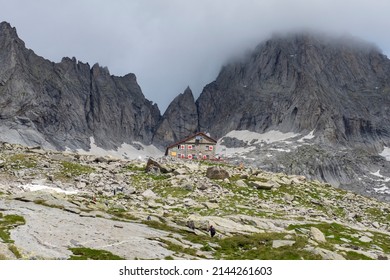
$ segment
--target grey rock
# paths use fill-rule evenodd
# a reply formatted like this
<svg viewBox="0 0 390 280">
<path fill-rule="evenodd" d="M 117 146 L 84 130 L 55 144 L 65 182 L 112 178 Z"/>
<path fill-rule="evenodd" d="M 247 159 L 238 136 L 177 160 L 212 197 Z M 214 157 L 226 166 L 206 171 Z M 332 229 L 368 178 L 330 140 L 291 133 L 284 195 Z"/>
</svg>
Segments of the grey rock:
<svg viewBox="0 0 390 280">
<path fill-rule="evenodd" d="M 64 58 L 58 63 L 51 62 L 37 55 L 31 50 L 26 48 L 24 43 L 18 36 L 15 29 L 3 21 L 0 25 L 0 81 L 4 84 L 0 88 L 1 126 L 12 128 L 9 133 L 22 132 L 22 137 L 18 136 L 17 140 L 24 143 L 63 150 L 67 147 L 71 149 L 81 148 L 88 151 L 90 147 L 90 136 L 94 137 L 96 145 L 108 149 L 113 149 L 124 143 L 132 144 L 132 141 L 151 142 L 154 130 L 160 118 L 159 109 L 144 97 L 133 73 L 120 77 L 110 75 L 109 70 L 96 64 L 92 67 L 87 63 L 80 62 L 73 58 Z M 0 140 L 8 135 L 1 134 Z"/>
<path fill-rule="evenodd" d="M 252 181 L 250 182 L 249 183 L 250 186 L 260 190 L 260 189 L 265 190 L 271 190 L 274 186 L 274 185 L 267 182 Z"/>
<path fill-rule="evenodd" d="M 295 244 L 296 242 L 292 240 L 273 240 L 272 244 L 272 248 L 278 248 L 286 246 L 291 246 Z"/>
<path fill-rule="evenodd" d="M 228 178 L 229 178 L 229 173 L 225 170 L 222 168 L 218 166 L 215 166 L 207 168 L 206 175 L 207 178 L 213 179 L 217 179 L 222 180 Z"/>
<path fill-rule="evenodd" d="M 191 90 L 188 86 L 185 91 L 174 99 L 168 107 L 161 120 L 157 127 L 153 140 L 154 143 L 160 146 L 165 147 L 185 138 L 186 137 L 197 132 L 198 132 L 198 116 L 197 109 L 193 95 Z"/>
<path fill-rule="evenodd" d="M 311 227 L 310 230 L 311 236 L 313 239 L 314 240 L 318 242 L 322 242 L 320 243 L 326 242 L 326 240 L 325 236 L 319 229 L 315 227 Z"/>
<path fill-rule="evenodd" d="M 366 236 L 363 236 L 359 238 L 359 242 L 360 241 L 364 243 L 367 243 L 372 242 L 372 239 Z"/>
<path fill-rule="evenodd" d="M 236 183 L 237 187 L 241 187 L 245 188 L 249 186 L 242 180 L 237 180 Z"/>
</svg>

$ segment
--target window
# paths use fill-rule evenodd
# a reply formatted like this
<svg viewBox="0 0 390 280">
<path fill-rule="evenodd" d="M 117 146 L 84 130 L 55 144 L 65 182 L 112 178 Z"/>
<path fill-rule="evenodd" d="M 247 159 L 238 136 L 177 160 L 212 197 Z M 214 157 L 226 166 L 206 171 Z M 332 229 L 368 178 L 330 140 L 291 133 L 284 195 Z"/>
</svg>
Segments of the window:
<svg viewBox="0 0 390 280">
<path fill-rule="evenodd" d="M 184 159 L 185 158 L 185 154 L 181 154 L 181 158 Z"/>
<path fill-rule="evenodd" d="M 212 151 L 213 150 L 213 146 L 209 146 L 209 150 Z"/>
<path fill-rule="evenodd" d="M 207 144 L 205 147 L 205 150 L 209 150 L 209 146 Z"/>
<path fill-rule="evenodd" d="M 193 145 L 188 145 L 188 149 L 191 150 L 193 149 Z"/>
<path fill-rule="evenodd" d="M 180 149 L 182 150 L 185 150 L 185 145 L 180 145 Z"/>
<path fill-rule="evenodd" d="M 192 154 L 189 154 L 188 157 L 188 159 L 192 159 L 193 158 Z"/>
</svg>

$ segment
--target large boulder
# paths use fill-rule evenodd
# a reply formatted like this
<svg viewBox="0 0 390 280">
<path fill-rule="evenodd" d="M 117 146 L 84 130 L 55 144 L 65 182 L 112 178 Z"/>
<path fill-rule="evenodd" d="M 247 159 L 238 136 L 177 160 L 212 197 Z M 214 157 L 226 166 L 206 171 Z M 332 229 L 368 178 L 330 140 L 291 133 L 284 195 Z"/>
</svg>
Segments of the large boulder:
<svg viewBox="0 0 390 280">
<path fill-rule="evenodd" d="M 217 179 L 222 180 L 230 177 L 228 172 L 224 169 L 218 166 L 213 166 L 215 167 L 209 167 L 206 172 L 206 177 L 210 178 L 211 179 Z"/>
<path fill-rule="evenodd" d="M 169 173 L 170 171 L 168 168 L 160 164 L 156 161 L 150 158 L 149 158 L 146 165 L 145 171 L 149 173 L 154 173 L 156 174 L 161 173 Z"/>
</svg>

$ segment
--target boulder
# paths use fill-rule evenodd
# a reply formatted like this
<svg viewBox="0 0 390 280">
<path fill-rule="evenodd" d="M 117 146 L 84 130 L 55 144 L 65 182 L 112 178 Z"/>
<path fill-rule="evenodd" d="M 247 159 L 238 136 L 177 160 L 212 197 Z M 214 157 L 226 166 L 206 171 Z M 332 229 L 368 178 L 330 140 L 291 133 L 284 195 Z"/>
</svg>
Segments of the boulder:
<svg viewBox="0 0 390 280">
<path fill-rule="evenodd" d="M 142 196 L 148 199 L 156 199 L 157 197 L 157 195 L 150 189 L 147 190 L 142 193 Z"/>
<path fill-rule="evenodd" d="M 273 240 L 272 244 L 272 248 L 277 248 L 287 246 L 291 246 L 295 244 L 296 242 L 292 240 Z"/>
<path fill-rule="evenodd" d="M 367 236 L 363 236 L 359 238 L 359 241 L 364 243 L 368 243 L 372 241 L 373 240 L 369 237 Z"/>
<path fill-rule="evenodd" d="M 322 242 L 320 243 L 326 242 L 326 240 L 325 236 L 319 229 L 315 227 L 311 227 L 310 230 L 311 236 L 313 239 L 314 240 L 318 242 Z"/>
<path fill-rule="evenodd" d="M 213 166 L 215 167 L 209 167 L 206 172 L 206 177 L 211 178 L 209 179 L 214 179 L 223 180 L 230 177 L 228 172 L 224 169 L 218 166 Z"/>
<path fill-rule="evenodd" d="M 274 185 L 267 182 L 262 182 L 258 181 L 254 182 L 252 181 L 248 184 L 250 184 L 250 186 L 260 190 L 271 190 L 274 186 Z"/>
<path fill-rule="evenodd" d="M 236 186 L 239 187 L 245 188 L 249 186 L 243 181 L 245 180 L 239 180 L 237 181 L 236 182 Z"/>
<path fill-rule="evenodd" d="M 145 171 L 149 173 L 169 173 L 169 169 L 155 161 L 150 158 L 149 158 L 146 165 Z"/>
</svg>

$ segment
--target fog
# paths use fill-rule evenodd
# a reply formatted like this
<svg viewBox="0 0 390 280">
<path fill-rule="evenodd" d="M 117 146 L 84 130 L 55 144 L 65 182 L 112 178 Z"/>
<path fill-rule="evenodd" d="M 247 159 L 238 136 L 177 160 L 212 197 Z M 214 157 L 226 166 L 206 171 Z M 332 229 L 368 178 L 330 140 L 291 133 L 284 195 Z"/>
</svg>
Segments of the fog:
<svg viewBox="0 0 390 280">
<path fill-rule="evenodd" d="M 112 1 L 88 0 L 40 0 L 32 1 L 12 0 L 0 0 L 0 21 L 7 21 L 17 29 L 19 35 L 29 48 L 39 55 L 56 62 L 61 61 L 62 57 L 74 57 L 83 62 L 88 62 L 91 66 L 97 62 L 102 66 L 107 66 L 111 74 L 121 76 L 131 72 L 136 74 L 138 82 L 147 98 L 157 104 L 163 113 L 171 100 L 189 85 L 196 98 L 204 86 L 215 79 L 222 65 L 231 58 L 252 49 L 259 43 L 273 34 L 308 29 L 329 34 L 349 34 L 373 43 L 379 47 L 386 55 L 390 55 L 390 23 L 388 16 L 390 9 L 390 1 L 384 0 L 294 0 L 148 0 L 116 0 Z"/>
</svg>

